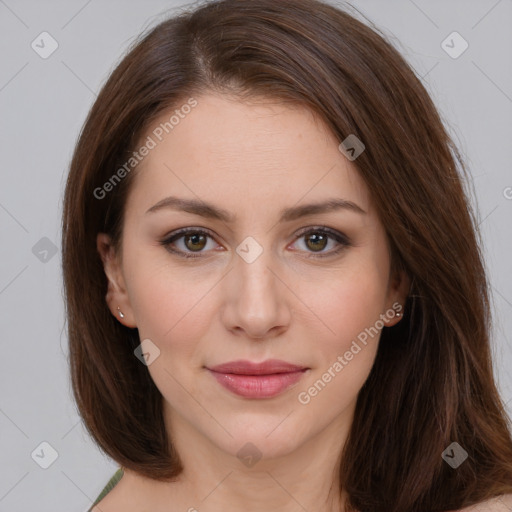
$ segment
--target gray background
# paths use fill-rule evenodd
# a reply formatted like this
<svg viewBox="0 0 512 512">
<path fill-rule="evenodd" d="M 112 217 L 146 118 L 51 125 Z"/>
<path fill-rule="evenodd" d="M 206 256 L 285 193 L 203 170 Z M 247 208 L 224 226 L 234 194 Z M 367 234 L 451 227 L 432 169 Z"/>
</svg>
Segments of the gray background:
<svg viewBox="0 0 512 512">
<path fill-rule="evenodd" d="M 157 23 L 168 12 L 186 4 L 180 1 L 56 1 L 0 0 L 0 35 L 2 62 L 0 68 L 1 149 L 0 226 L 1 231 L 0 314 L 2 353 L 0 360 L 0 511 L 86 511 L 118 466 L 99 451 L 83 428 L 71 396 L 67 364 L 68 353 L 63 310 L 60 258 L 60 219 L 65 178 L 76 138 L 100 87 L 131 41 L 144 29 Z M 393 1 L 355 0 L 351 3 L 387 33 L 423 80 L 466 159 L 474 179 L 478 212 L 494 299 L 495 321 L 494 355 L 499 387 L 511 415 L 512 411 L 512 278 L 510 270 L 512 203 L 511 147 L 512 79 L 512 0 Z M 440 43 L 455 30 L 470 44 L 467 50 L 455 59 L 446 53 Z M 44 60 L 30 45 L 45 30 L 59 43 L 56 51 Z M 45 470 L 34 460 L 50 462 L 48 449 L 44 449 L 44 457 L 30 456 L 44 440 L 55 449 L 59 457 Z M 461 50 L 461 41 L 447 39 L 452 53 Z"/>
</svg>

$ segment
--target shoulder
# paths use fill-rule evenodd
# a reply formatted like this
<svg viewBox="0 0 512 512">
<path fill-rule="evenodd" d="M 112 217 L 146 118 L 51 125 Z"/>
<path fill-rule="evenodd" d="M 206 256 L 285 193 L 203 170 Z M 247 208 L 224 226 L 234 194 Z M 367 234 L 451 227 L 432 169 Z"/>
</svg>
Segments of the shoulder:
<svg viewBox="0 0 512 512">
<path fill-rule="evenodd" d="M 151 480 L 141 476 L 126 468 L 122 468 L 122 470 L 118 470 L 108 483 L 106 488 L 94 503 L 93 507 L 87 512 L 118 512 L 122 510 L 124 512 L 139 512 L 142 510 L 150 510 L 155 509 L 159 498 L 161 499 L 162 493 L 158 493 L 158 484 Z"/>
<path fill-rule="evenodd" d="M 506 494 L 485 501 L 457 511 L 458 512 L 512 512 L 512 494 Z"/>
<path fill-rule="evenodd" d="M 111 478 L 91 507 L 88 512 L 108 512 L 113 505 L 116 509 L 119 505 L 119 497 L 125 493 L 119 492 L 125 485 L 127 479 L 122 468 L 119 468 Z"/>
</svg>

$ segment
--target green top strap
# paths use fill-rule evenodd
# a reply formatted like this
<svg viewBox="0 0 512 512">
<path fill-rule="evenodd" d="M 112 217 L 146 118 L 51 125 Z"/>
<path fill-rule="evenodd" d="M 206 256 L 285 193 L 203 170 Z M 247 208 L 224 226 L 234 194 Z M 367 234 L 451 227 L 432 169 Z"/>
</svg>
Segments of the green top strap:
<svg viewBox="0 0 512 512">
<path fill-rule="evenodd" d="M 95 501 L 91 506 L 88 511 L 89 512 L 93 509 L 95 505 L 96 505 L 113 489 L 123 476 L 124 472 L 122 468 L 119 468 L 109 481 Z"/>
</svg>

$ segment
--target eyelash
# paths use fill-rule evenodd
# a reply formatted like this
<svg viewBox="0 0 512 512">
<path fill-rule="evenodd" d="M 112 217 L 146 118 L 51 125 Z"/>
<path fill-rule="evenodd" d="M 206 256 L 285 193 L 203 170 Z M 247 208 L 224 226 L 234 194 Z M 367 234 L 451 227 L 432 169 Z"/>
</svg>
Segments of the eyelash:
<svg viewBox="0 0 512 512">
<path fill-rule="evenodd" d="M 325 226 L 317 226 L 319 227 L 306 228 L 298 234 L 296 240 L 312 233 L 326 235 L 340 244 L 340 247 L 326 253 L 310 254 L 307 258 L 327 258 L 338 254 L 351 245 L 350 240 L 345 235 Z M 196 255 L 179 250 L 172 249 L 171 244 L 186 235 L 191 234 L 198 234 L 214 238 L 211 232 L 201 228 L 183 228 L 172 233 L 164 239 L 159 242 L 170 252 L 184 258 L 199 258 L 203 257 L 199 251 Z"/>
</svg>

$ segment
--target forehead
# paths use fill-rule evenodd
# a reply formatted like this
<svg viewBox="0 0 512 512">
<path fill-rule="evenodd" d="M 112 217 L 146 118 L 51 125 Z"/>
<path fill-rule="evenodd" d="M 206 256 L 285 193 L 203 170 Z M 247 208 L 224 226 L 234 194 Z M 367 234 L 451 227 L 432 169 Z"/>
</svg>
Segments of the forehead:
<svg viewBox="0 0 512 512">
<path fill-rule="evenodd" d="M 277 209 L 301 202 L 308 203 L 337 196 L 354 202 L 367 212 L 372 208 L 366 187 L 355 166 L 338 149 L 339 142 L 318 116 L 303 107 L 287 105 L 269 100 L 244 103 L 229 97 L 210 94 L 195 97 L 195 108 L 181 110 L 179 105 L 163 114 L 153 122 L 141 139 L 142 143 L 151 139 L 155 145 L 137 166 L 129 202 L 148 208 L 168 195 L 176 195 L 224 204 L 239 210 L 250 204 L 253 212 L 266 213 L 273 204 Z"/>
</svg>

